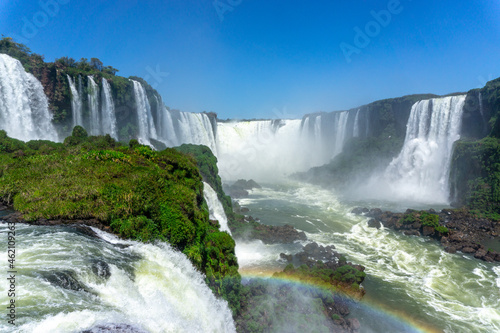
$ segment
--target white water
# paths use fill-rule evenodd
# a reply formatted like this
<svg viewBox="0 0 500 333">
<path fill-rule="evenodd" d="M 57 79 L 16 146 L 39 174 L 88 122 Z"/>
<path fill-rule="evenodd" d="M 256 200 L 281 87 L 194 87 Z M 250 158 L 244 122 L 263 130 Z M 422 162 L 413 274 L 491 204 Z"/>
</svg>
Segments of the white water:
<svg viewBox="0 0 500 333">
<path fill-rule="evenodd" d="M 90 135 L 97 135 L 101 134 L 101 120 L 99 114 L 99 102 L 98 98 L 99 94 L 99 88 L 92 76 L 88 76 L 88 83 L 87 87 L 88 91 L 88 107 L 90 115 L 89 121 Z"/>
<path fill-rule="evenodd" d="M 103 239 L 92 238 L 83 235 L 68 227 L 42 227 L 17 224 L 16 250 L 17 280 L 17 323 L 16 332 L 48 333 L 78 332 L 100 326 L 110 326 L 114 324 L 127 324 L 137 331 L 152 332 L 236 332 L 231 314 L 226 302 L 216 299 L 204 282 L 204 278 L 191 264 L 184 254 L 174 250 L 165 244 L 154 245 L 120 240 L 114 236 L 95 229 Z M 69 290 L 50 283 L 45 277 L 52 272 L 71 272 L 78 282 L 88 290 Z M 95 260 L 105 261 L 109 266 L 112 275 L 107 279 L 97 276 L 90 267 Z M 5 332 L 13 331 L 5 319 L 0 324 L 0 331 Z M 7 293 L 0 293 L 0 303 L 7 304 Z M 7 226 L 0 223 L 0 233 L 5 236 Z M 6 279 L 1 279 L 2 290 L 6 290 Z M 1 242 L 6 249 L 6 237 L 2 237 Z"/>
<path fill-rule="evenodd" d="M 79 126 L 83 126 L 82 107 L 82 102 L 81 89 L 78 90 L 76 87 L 75 82 L 68 74 L 67 77 L 69 84 L 71 93 L 72 113 L 73 123 L 73 127 L 78 125 Z M 81 86 L 81 76 L 79 76 L 79 89 Z"/>
<path fill-rule="evenodd" d="M 5 54 L 0 54 L 0 129 L 5 130 L 9 136 L 25 141 L 42 139 L 58 141 L 58 137 L 54 127 L 51 122 L 52 116 L 49 111 L 48 101 L 41 84 L 32 74 L 26 72 L 19 61 Z"/>
<path fill-rule="evenodd" d="M 138 137 L 139 142 L 143 144 L 150 145 L 150 139 L 157 139 L 157 135 L 156 130 L 152 116 L 151 111 L 151 107 L 145 90 L 141 83 L 136 81 L 132 80 L 134 87 L 134 95 L 136 104 L 136 108 L 139 132 Z"/>
<path fill-rule="evenodd" d="M 428 326 L 447 333 L 464 332 L 500 332 L 500 267 L 496 264 L 491 264 L 474 259 L 469 255 L 446 253 L 436 241 L 427 238 L 406 236 L 401 233 L 382 228 L 378 230 L 367 226 L 367 218 L 351 214 L 352 207 L 339 202 L 335 194 L 313 185 L 294 183 L 289 183 L 255 189 L 248 198 L 239 200 L 240 204 L 251 209 L 249 214 L 261 219 L 262 223 L 274 225 L 290 224 L 306 232 L 309 239 L 323 245 L 335 245 L 338 252 L 346 254 L 349 261 L 364 265 L 368 276 L 363 284 L 367 291 L 365 299 L 376 308 L 380 307 L 394 314 L 400 314 L 419 325 Z M 237 243 L 236 248 L 240 269 L 253 275 L 260 270 L 267 271 L 284 267 L 285 263 L 279 260 L 279 252 L 286 252 L 281 248 L 255 243 Z M 380 324 L 372 321 L 369 315 L 363 318 L 352 315 L 362 320 L 362 332 L 387 332 L 387 330 L 374 329 Z M 297 252 L 301 249 L 289 249 L 288 253 Z"/>
<path fill-rule="evenodd" d="M 384 177 L 389 186 L 387 194 L 389 198 L 411 200 L 421 202 L 429 202 L 447 204 L 449 199 L 449 189 L 448 180 L 453 144 L 460 136 L 462 114 L 465 101 L 465 95 L 459 96 L 446 97 L 420 101 L 413 105 L 407 125 L 407 131 L 403 148 L 398 157 L 393 160 L 386 170 Z"/>
<path fill-rule="evenodd" d="M 231 234 L 228 224 L 227 217 L 224 211 L 223 205 L 218 198 L 217 194 L 209 184 L 203 181 L 204 187 L 203 191 L 204 193 L 204 197 L 207 203 L 209 210 L 209 218 L 212 220 L 216 220 L 219 222 L 221 231 L 225 231 Z"/>
<path fill-rule="evenodd" d="M 115 112 L 115 106 L 113 100 L 110 86 L 107 80 L 103 78 L 102 83 L 103 88 L 102 91 L 102 101 L 101 105 L 102 109 L 102 134 L 109 134 L 112 138 L 118 139 L 117 126 Z"/>
</svg>

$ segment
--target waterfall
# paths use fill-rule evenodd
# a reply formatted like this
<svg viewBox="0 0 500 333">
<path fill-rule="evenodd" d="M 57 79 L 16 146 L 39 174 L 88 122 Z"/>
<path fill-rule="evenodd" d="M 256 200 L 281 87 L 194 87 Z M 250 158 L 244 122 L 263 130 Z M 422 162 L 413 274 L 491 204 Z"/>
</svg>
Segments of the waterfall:
<svg viewBox="0 0 500 333">
<path fill-rule="evenodd" d="M 221 231 L 225 231 L 231 234 L 228 224 L 227 217 L 224 211 L 223 205 L 218 198 L 217 194 L 209 184 L 203 181 L 204 187 L 204 197 L 207 203 L 209 210 L 209 218 L 212 220 L 216 220 L 219 222 Z"/>
<path fill-rule="evenodd" d="M 83 126 L 82 110 L 82 106 L 81 83 L 81 76 L 78 76 L 79 80 L 79 89 L 77 90 L 74 80 L 67 74 L 67 78 L 69 83 L 71 94 L 72 113 L 73 123 L 73 127 L 78 125 Z"/>
<path fill-rule="evenodd" d="M 102 109 L 102 128 L 103 134 L 109 134 L 112 138 L 118 139 L 116 118 L 115 113 L 115 108 L 111 92 L 110 86 L 107 80 L 103 78 L 102 81 L 103 88 L 102 91 L 102 101 L 101 105 Z"/>
<path fill-rule="evenodd" d="M 336 156 L 342 152 L 346 138 L 347 130 L 346 131 L 348 117 L 349 113 L 348 111 L 343 111 L 345 112 L 339 112 L 336 121 L 336 126 L 335 131 L 336 135 L 335 144 L 335 148 L 332 155 L 332 158 Z"/>
<path fill-rule="evenodd" d="M 173 123 L 172 116 L 171 112 L 167 109 L 163 103 L 162 99 L 160 97 L 161 113 L 161 118 L 162 120 L 160 126 L 161 129 L 160 134 L 164 141 L 172 145 L 177 145 L 177 140 L 175 131 Z"/>
<path fill-rule="evenodd" d="M 140 82 L 132 80 L 134 87 L 134 96 L 135 98 L 139 132 L 138 139 L 142 144 L 150 145 L 150 139 L 157 139 L 157 136 L 153 118 L 151 112 L 151 107 L 145 90 L 143 86 Z"/>
<path fill-rule="evenodd" d="M 358 109 L 356 112 L 354 123 L 353 136 L 354 137 L 358 137 L 360 136 L 359 123 L 359 114 L 360 110 Z"/>
<path fill-rule="evenodd" d="M 179 112 L 177 124 L 179 129 L 179 143 L 203 144 L 209 147 L 216 156 L 217 154 L 217 150 L 214 133 L 214 130 L 210 121 L 207 115 L 203 113 L 197 113 Z"/>
<path fill-rule="evenodd" d="M 412 200 L 424 202 L 434 202 L 447 203 L 449 199 L 449 189 L 448 180 L 453 144 L 460 136 L 462 114 L 466 95 L 453 96 L 420 101 L 413 105 L 411 111 L 407 126 L 407 130 L 404 145 L 399 155 L 390 164 L 385 172 L 385 178 L 389 181 L 391 193 L 395 198 L 406 198 Z"/>
<path fill-rule="evenodd" d="M 226 301 L 217 299 L 205 283 L 203 275 L 195 268 L 184 254 L 161 242 L 154 245 L 131 241 L 126 241 L 97 229 L 93 229 L 99 237 L 90 237 L 75 228 L 64 226 L 34 226 L 19 223 L 16 228 L 23 236 L 17 240 L 16 247 L 22 255 L 23 261 L 16 277 L 22 284 L 23 288 L 19 288 L 19 300 L 28 305 L 22 307 L 22 314 L 17 323 L 16 332 L 147 332 L 155 333 L 174 332 L 235 332 L 234 322 Z M 13 332 L 6 320 L 0 323 L 0 332 Z M 6 224 L 0 224 L 0 233 L 5 234 L 8 230 Z M 7 286 L 6 281 L 1 284 L 2 289 Z"/>
<path fill-rule="evenodd" d="M 99 88 L 92 76 L 88 76 L 88 106 L 90 114 L 90 118 L 89 125 L 91 135 L 97 135 L 101 134 L 101 128 L 100 123 L 101 125 L 99 114 L 99 107 L 98 100 Z"/>
<path fill-rule="evenodd" d="M 0 129 L 5 130 L 9 136 L 25 141 L 42 139 L 58 141 L 58 137 L 55 129 L 52 123 L 52 116 L 49 111 L 48 101 L 43 89 L 42 84 L 31 74 L 26 72 L 21 63 L 17 60 L 5 54 L 0 54 Z"/>
</svg>

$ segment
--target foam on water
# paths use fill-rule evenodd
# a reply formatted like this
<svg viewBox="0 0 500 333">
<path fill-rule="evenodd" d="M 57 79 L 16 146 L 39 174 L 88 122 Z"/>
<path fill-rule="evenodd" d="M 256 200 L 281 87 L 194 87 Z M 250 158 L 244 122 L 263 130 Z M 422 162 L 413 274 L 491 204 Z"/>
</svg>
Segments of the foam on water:
<svg viewBox="0 0 500 333">
<path fill-rule="evenodd" d="M 291 221 L 295 227 L 306 231 L 309 239 L 324 245 L 335 245 L 338 252 L 346 254 L 348 259 L 365 266 L 368 277 L 364 284 L 368 291 L 366 300 L 409 316 L 419 324 L 430 323 L 447 332 L 470 331 L 491 332 L 500 330 L 500 269 L 495 265 L 474 260 L 470 260 L 470 256 L 445 253 L 438 243 L 428 238 L 412 237 L 383 228 L 377 229 L 368 227 L 366 218 L 349 213 L 352 208 L 338 202 L 336 195 L 331 192 L 309 185 L 290 184 L 286 186 L 267 187 L 261 190 L 255 190 L 252 196 L 242 202 L 249 207 L 252 216 L 261 218 L 262 222 L 282 219 Z M 327 229 L 323 231 L 309 229 L 310 223 L 315 217 L 328 225 Z M 302 213 L 296 213 L 290 207 L 299 207 Z"/>
<path fill-rule="evenodd" d="M 227 303 L 216 298 L 204 282 L 204 278 L 192 265 L 184 255 L 165 244 L 154 245 L 120 240 L 114 236 L 101 231 L 96 231 L 103 239 L 89 237 L 70 227 L 41 227 L 17 225 L 16 235 L 18 251 L 16 262 L 18 273 L 17 318 L 18 332 L 77 332 L 94 327 L 125 324 L 139 331 L 156 332 L 235 332 L 235 327 Z M 86 290 L 69 290 L 49 282 L 46 274 L 63 273 L 74 277 Z M 91 268 L 95 260 L 104 261 L 109 265 L 111 276 L 107 279 L 96 275 Z M 4 320 L 0 325 L 0 331 L 9 331 Z M 1 294 L 0 301 L 3 305 L 7 302 L 6 295 Z M 0 227 L 2 234 L 7 228 L 3 223 Z M 2 279 L 2 288 L 7 287 Z"/>
</svg>

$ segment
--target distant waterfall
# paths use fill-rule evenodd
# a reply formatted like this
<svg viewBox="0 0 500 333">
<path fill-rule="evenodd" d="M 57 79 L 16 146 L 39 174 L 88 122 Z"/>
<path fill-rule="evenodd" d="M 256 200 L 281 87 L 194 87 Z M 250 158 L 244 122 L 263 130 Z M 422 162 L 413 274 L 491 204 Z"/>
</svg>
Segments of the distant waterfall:
<svg viewBox="0 0 500 333">
<path fill-rule="evenodd" d="M 101 126 L 99 112 L 99 105 L 98 100 L 99 92 L 99 88 L 92 76 L 88 76 L 88 105 L 90 114 L 90 118 L 89 125 L 91 135 L 97 135 L 101 134 Z"/>
<path fill-rule="evenodd" d="M 157 135 L 156 130 L 152 116 L 151 111 L 151 107 L 145 90 L 143 86 L 140 82 L 132 80 L 134 87 L 134 95 L 136 104 L 136 108 L 138 124 L 139 133 L 138 138 L 141 143 L 144 144 L 150 145 L 150 138 L 157 139 Z"/>
<path fill-rule="evenodd" d="M 460 136 L 462 114 L 466 95 L 453 96 L 420 101 L 413 105 L 408 122 L 404 145 L 398 157 L 393 160 L 385 172 L 385 178 L 389 180 L 390 188 L 394 196 L 398 198 L 406 198 L 426 202 L 436 202 L 447 203 L 449 194 L 448 178 L 453 144 Z"/>
<path fill-rule="evenodd" d="M 26 72 L 21 63 L 17 60 L 5 54 L 0 54 L 0 128 L 6 131 L 9 136 L 25 141 L 42 139 L 58 141 L 58 137 L 55 129 L 51 122 L 52 117 L 49 111 L 48 101 L 41 84 L 32 74 Z"/>
<path fill-rule="evenodd" d="M 221 231 L 226 231 L 231 234 L 228 224 L 227 217 L 224 211 L 223 205 L 218 198 L 217 194 L 209 184 L 203 181 L 204 187 L 204 197 L 207 203 L 209 210 L 209 218 L 213 220 L 217 220 L 219 222 Z"/>
<path fill-rule="evenodd" d="M 107 80 L 103 78 L 102 81 L 103 88 L 102 91 L 102 101 L 101 105 L 102 109 L 102 134 L 109 134 L 112 138 L 118 139 L 116 119 L 115 112 L 115 107 L 112 96 L 110 86 Z"/>
<path fill-rule="evenodd" d="M 81 83 L 81 76 L 79 76 L 79 83 L 80 89 L 76 88 L 75 82 L 68 74 L 67 77 L 69 84 L 71 93 L 72 113 L 73 123 L 73 127 L 78 125 L 83 127 L 82 106 Z"/>
</svg>

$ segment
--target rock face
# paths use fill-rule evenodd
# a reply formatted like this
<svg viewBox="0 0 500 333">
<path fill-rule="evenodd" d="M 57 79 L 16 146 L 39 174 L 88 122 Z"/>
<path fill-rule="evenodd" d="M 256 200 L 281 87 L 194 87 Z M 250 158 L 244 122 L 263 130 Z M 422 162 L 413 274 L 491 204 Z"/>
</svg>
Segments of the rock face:
<svg viewBox="0 0 500 333">
<path fill-rule="evenodd" d="M 402 232 L 406 235 L 411 236 L 425 236 L 434 238 L 439 241 L 447 252 L 452 253 L 460 252 L 468 254 L 473 254 L 475 258 L 491 262 L 500 261 L 500 253 L 491 249 L 486 249 L 482 244 L 485 240 L 492 239 L 499 239 L 500 231 L 500 223 L 489 219 L 476 217 L 466 210 L 453 210 L 443 209 L 440 213 L 433 210 L 425 211 L 417 211 L 408 209 L 405 213 L 395 213 L 387 211 L 384 212 L 378 208 L 370 209 L 358 207 L 352 210 L 352 213 L 366 216 L 371 218 L 368 222 L 369 227 L 380 228 L 380 225 Z M 419 218 L 424 213 L 435 215 L 438 220 L 435 226 L 423 225 Z"/>
</svg>

